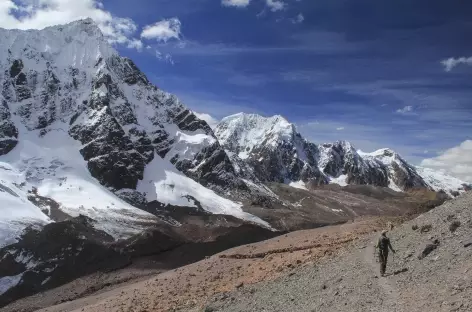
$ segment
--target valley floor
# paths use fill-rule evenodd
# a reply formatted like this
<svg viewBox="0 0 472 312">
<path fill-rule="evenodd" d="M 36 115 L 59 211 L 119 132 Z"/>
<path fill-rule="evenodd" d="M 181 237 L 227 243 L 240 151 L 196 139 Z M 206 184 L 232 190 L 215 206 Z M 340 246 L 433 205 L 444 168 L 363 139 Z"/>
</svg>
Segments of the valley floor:
<svg viewBox="0 0 472 312">
<path fill-rule="evenodd" d="M 152 311 L 192 310 L 200 311 L 213 296 L 230 292 L 239 288 L 246 289 L 249 285 L 272 280 L 293 272 L 303 267 L 311 267 L 324 258 L 331 258 L 343 247 L 364 234 L 371 233 L 385 227 L 387 220 L 395 222 L 395 218 L 366 218 L 345 224 L 294 232 L 256 243 L 233 248 L 192 264 L 175 269 L 169 270 L 169 262 L 178 266 L 179 261 L 184 262 L 195 250 L 178 249 L 166 255 L 144 258 L 130 267 L 114 272 L 93 275 L 81 278 L 63 286 L 18 301 L 0 310 L 5 312 L 34 311 L 42 308 L 42 311 Z"/>
<path fill-rule="evenodd" d="M 72 284 L 38 295 L 20 300 L 1 311 L 32 311 L 42 308 L 42 312 L 84 311 L 89 312 L 128 311 L 177 311 L 181 312 L 222 311 L 228 312 L 245 311 L 386 311 L 472 311 L 472 210 L 472 191 L 465 194 L 411 220 L 401 224 L 399 219 L 385 217 L 360 219 L 345 224 L 294 232 L 264 241 L 230 249 L 195 263 L 161 273 L 155 272 L 150 276 L 118 285 L 111 284 L 101 291 L 87 294 L 75 300 L 60 303 L 55 296 Z M 397 253 L 390 255 L 386 277 L 379 277 L 379 264 L 375 259 L 373 246 L 378 236 L 378 231 L 387 227 L 388 221 L 396 226 L 388 234 Z M 120 274 L 130 273 L 129 269 L 122 270 Z M 429 249 L 424 257 L 419 256 Z"/>
</svg>

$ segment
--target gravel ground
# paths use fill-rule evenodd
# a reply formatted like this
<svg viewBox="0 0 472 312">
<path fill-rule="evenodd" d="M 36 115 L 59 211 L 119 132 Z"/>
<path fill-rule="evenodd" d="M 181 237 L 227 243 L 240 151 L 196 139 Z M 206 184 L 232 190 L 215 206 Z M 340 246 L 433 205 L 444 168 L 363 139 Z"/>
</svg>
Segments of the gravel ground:
<svg viewBox="0 0 472 312">
<path fill-rule="evenodd" d="M 334 311 L 409 311 L 472 311 L 472 203 L 472 193 L 468 193 L 394 229 L 388 234 L 397 253 L 395 258 L 391 257 L 387 269 L 388 277 L 378 277 L 379 265 L 373 256 L 373 246 L 378 237 L 378 231 L 386 227 L 388 223 L 396 220 L 383 217 L 365 219 L 346 224 L 290 233 L 261 242 L 233 248 L 198 262 L 154 276 L 141 282 L 129 284 L 57 305 L 43 305 L 43 312 L 135 312 L 186 311 L 190 312 L 229 311 Z M 423 258 L 418 259 L 429 242 L 431 252 Z M 25 311 L 18 306 L 14 309 L 4 311 Z M 437 246 L 430 243 L 439 240 Z M 38 306 L 36 300 L 33 306 Z"/>
<path fill-rule="evenodd" d="M 71 283 L 67 288 L 61 287 L 49 292 L 21 300 L 1 310 L 15 312 L 35 311 L 41 308 L 48 312 L 85 311 L 90 312 L 137 312 L 184 311 L 189 310 L 202 311 L 207 301 L 216 294 L 227 293 L 236 289 L 264 281 L 272 280 L 305 266 L 311 266 L 328 255 L 332 256 L 343 249 L 350 242 L 385 227 L 388 222 L 397 222 L 399 218 L 362 218 L 345 224 L 289 233 L 264 241 L 230 249 L 198 262 L 159 274 L 137 283 L 127 283 L 121 286 L 115 285 L 78 299 L 58 304 L 57 297 L 60 292 L 71 290 L 77 291 Z"/>
<path fill-rule="evenodd" d="M 208 303 L 204 311 L 259 311 L 363 311 L 390 311 L 472 311 L 472 244 L 472 203 L 472 193 L 469 192 L 392 230 L 388 234 L 396 251 L 395 257 L 390 253 L 386 277 L 379 277 L 379 266 L 373 255 L 373 246 L 379 235 L 369 235 L 350 244 L 350 246 L 333 258 L 326 258 L 317 265 L 304 267 L 271 281 L 240 288 L 236 291 L 214 296 Z M 432 251 L 423 258 L 419 257 L 428 245 Z M 433 244 L 436 239 L 439 243 Z"/>
</svg>

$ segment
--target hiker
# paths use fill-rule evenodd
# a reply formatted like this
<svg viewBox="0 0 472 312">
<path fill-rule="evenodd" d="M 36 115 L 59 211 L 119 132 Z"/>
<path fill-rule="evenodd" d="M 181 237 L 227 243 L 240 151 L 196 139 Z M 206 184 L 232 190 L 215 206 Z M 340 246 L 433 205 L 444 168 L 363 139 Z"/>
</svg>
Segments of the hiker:
<svg viewBox="0 0 472 312">
<path fill-rule="evenodd" d="M 383 230 L 379 239 L 375 247 L 376 248 L 378 248 L 378 253 L 380 265 L 380 273 L 382 277 L 385 276 L 385 272 L 388 258 L 389 248 L 395 254 L 395 250 L 391 247 L 390 239 L 386 236 L 387 230 Z"/>
</svg>

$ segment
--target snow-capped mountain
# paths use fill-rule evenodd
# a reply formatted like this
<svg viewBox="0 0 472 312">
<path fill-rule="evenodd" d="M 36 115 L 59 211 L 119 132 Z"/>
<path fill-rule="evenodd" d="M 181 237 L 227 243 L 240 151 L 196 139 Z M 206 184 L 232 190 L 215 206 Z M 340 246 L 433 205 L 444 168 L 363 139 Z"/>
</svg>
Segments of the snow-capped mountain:
<svg viewBox="0 0 472 312">
<path fill-rule="evenodd" d="M 120 56 L 108 43 L 95 23 L 90 18 L 65 25 L 26 31 L 0 29 L 0 183 L 0 269 L 6 276 L 0 279 L 0 305 L 4 293 L 14 288 L 29 289 L 22 295 L 55 285 L 100 270 L 104 261 L 120 268 L 130 260 L 121 243 L 148 249 L 143 253 L 162 251 L 185 242 L 196 233 L 195 242 L 208 237 L 217 238 L 223 227 L 232 228 L 237 236 L 248 227 L 267 232 L 275 229 L 291 230 L 346 220 L 354 215 L 399 213 L 404 208 L 401 200 L 382 205 L 377 198 L 336 190 L 308 190 L 322 184 L 369 184 L 387 187 L 400 191 L 420 187 L 446 191 L 453 197 L 464 182 L 431 170 L 413 167 L 392 150 L 384 149 L 369 154 L 358 151 L 347 141 L 318 145 L 310 142 L 297 132 L 296 127 L 281 116 L 267 118 L 252 114 L 236 114 L 223 119 L 214 130 L 176 98 L 153 85 L 131 60 Z M 399 195 L 391 190 L 381 189 L 379 193 Z M 153 231 L 159 233 L 156 237 L 147 235 Z M 264 182 L 286 183 L 301 190 L 281 184 Z M 23 295 L 8 298 L 6 303 Z"/>
<path fill-rule="evenodd" d="M 448 175 L 443 172 L 433 169 L 416 166 L 415 168 L 417 172 L 423 179 L 428 186 L 432 189 L 436 191 L 443 190 L 451 196 L 456 196 L 464 190 L 470 190 L 472 185 L 454 177 Z"/>
<path fill-rule="evenodd" d="M 415 167 L 409 164 L 398 154 L 392 150 L 387 148 L 383 148 L 372 153 L 366 153 L 358 152 L 365 160 L 379 162 L 386 171 L 388 179 L 389 187 L 396 190 L 406 190 L 414 188 L 423 188 L 428 186 L 421 175 L 418 174 Z"/>
<path fill-rule="evenodd" d="M 381 149 L 372 153 L 364 153 L 355 149 L 349 142 L 341 141 L 317 145 L 303 138 L 301 134 L 297 132 L 296 127 L 281 116 L 265 117 L 254 114 L 248 114 L 240 113 L 224 118 L 216 127 L 214 131 L 221 144 L 227 151 L 234 163 L 242 163 L 237 167 L 244 167 L 260 181 L 289 183 L 295 186 L 302 187 L 328 183 L 334 183 L 342 185 L 353 184 L 366 184 L 392 188 L 397 191 L 404 191 L 417 188 L 427 188 L 437 191 L 443 190 L 450 194 L 463 188 L 463 181 L 444 175 L 433 175 L 430 171 L 410 165 L 397 153 L 389 149 Z"/>
<path fill-rule="evenodd" d="M 0 29 L 0 103 L 0 160 L 4 165 L 0 167 L 0 178 L 9 190 L 12 182 L 24 195 L 35 190 L 36 195 L 54 200 L 62 212 L 72 216 L 83 214 L 99 221 L 97 226 L 118 238 L 132 231 L 130 223 L 144 225 L 143 218 L 151 222 L 154 216 L 135 207 L 151 201 L 180 206 L 200 207 L 210 212 L 234 215 L 267 225 L 263 221 L 243 212 L 240 205 L 218 195 L 230 190 L 248 190 L 246 183 L 235 175 L 233 165 L 206 122 L 199 119 L 176 98 L 152 85 L 131 60 L 120 56 L 108 43 L 95 23 L 90 18 L 65 25 L 25 31 Z M 41 212 L 25 202 L 39 221 L 47 222 L 50 211 Z M 10 179 L 12 171 L 16 177 L 14 181 Z M 107 220 L 117 220 L 113 226 Z"/>
<path fill-rule="evenodd" d="M 275 116 L 267 118 L 258 115 L 241 113 L 224 118 L 217 126 L 214 131 L 222 146 L 232 155 L 236 156 L 247 164 L 254 175 L 261 181 L 282 182 L 303 180 L 303 181 L 318 185 L 326 182 L 326 176 L 318 169 L 319 151 L 316 145 L 307 141 L 296 131 L 295 127 L 281 116 Z"/>
<path fill-rule="evenodd" d="M 451 180 L 417 170 L 392 151 L 386 149 L 369 154 L 357 152 L 348 142 L 341 141 L 330 144 L 317 145 L 303 138 L 293 125 L 280 116 L 266 118 L 252 114 L 237 114 L 223 119 L 214 131 L 176 98 L 153 85 L 131 60 L 120 56 L 108 43 L 95 23 L 90 18 L 65 25 L 26 31 L 0 29 L 0 118 L 0 194 L 5 201 L 21 207 L 8 219 L 0 218 L 0 230 L 9 240 L 28 224 L 45 224 L 61 218 L 84 215 L 96 221 L 94 226 L 116 238 L 130 236 L 157 222 L 156 216 L 139 208 L 170 206 L 202 209 L 211 213 L 232 215 L 268 227 L 268 223 L 242 210 L 243 204 L 229 199 L 250 198 L 254 202 L 278 201 L 277 195 L 264 186 L 262 182 L 280 182 L 303 188 L 329 183 L 348 184 L 370 184 L 404 190 L 417 187 L 442 188 Z M 460 183 L 454 180 L 454 189 Z"/>
<path fill-rule="evenodd" d="M 18 235 L 20 235 L 24 228 L 29 225 L 35 225 L 42 226 L 50 222 L 50 219 L 36 206 L 27 199 L 27 194 L 16 186 L 12 181 L 15 181 L 16 175 L 8 164 L 0 163 L 0 170 L 4 171 L 0 180 L 0 202 L 2 205 L 2 218 L 0 218 L 0 248 L 6 245 L 13 243 Z M 9 179 L 4 179 L 7 174 Z"/>
</svg>

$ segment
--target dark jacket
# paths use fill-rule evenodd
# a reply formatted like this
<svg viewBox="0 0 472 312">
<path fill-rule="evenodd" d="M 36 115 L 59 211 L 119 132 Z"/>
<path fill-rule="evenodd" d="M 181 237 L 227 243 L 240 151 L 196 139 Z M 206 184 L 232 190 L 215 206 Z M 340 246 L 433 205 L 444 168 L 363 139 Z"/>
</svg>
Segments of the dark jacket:
<svg viewBox="0 0 472 312">
<path fill-rule="evenodd" d="M 379 249 L 380 252 L 384 253 L 388 253 L 388 249 L 393 250 L 391 251 L 395 253 L 395 252 L 391 245 L 390 240 L 389 238 L 384 235 L 382 235 L 379 239 L 375 247 Z"/>
</svg>

